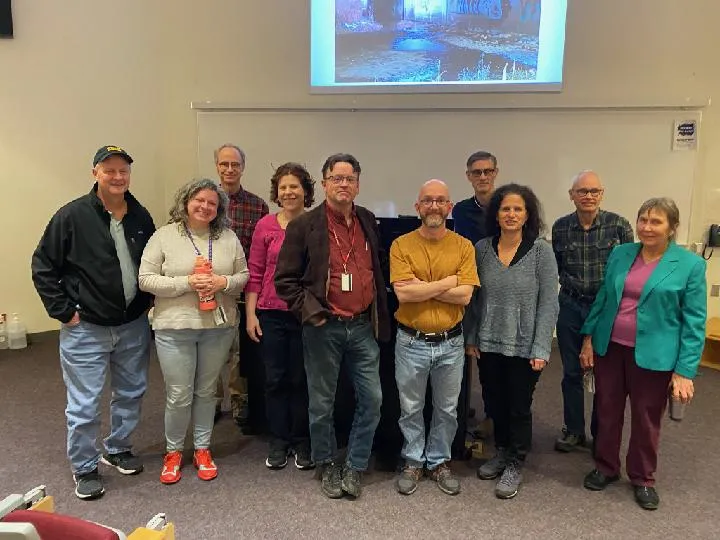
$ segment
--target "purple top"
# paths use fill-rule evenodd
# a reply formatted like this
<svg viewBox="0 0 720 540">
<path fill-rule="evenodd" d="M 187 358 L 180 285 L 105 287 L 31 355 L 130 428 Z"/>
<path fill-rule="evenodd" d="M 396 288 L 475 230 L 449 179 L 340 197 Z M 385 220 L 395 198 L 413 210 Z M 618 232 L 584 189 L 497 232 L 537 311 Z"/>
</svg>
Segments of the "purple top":
<svg viewBox="0 0 720 540">
<path fill-rule="evenodd" d="M 630 347 L 634 347 L 636 342 L 637 318 L 637 307 L 644 286 L 659 262 L 659 259 L 648 263 L 644 262 L 639 254 L 633 263 L 625 280 L 624 289 L 611 334 L 611 341 Z"/>
<path fill-rule="evenodd" d="M 257 222 L 252 238 L 248 263 L 250 275 L 245 291 L 258 293 L 257 308 L 263 310 L 273 309 L 287 311 L 288 309 L 287 303 L 280 299 L 277 295 L 274 283 L 274 277 L 279 253 L 285 237 L 285 230 L 281 228 L 277 218 L 277 214 L 270 214 L 263 217 Z"/>
</svg>

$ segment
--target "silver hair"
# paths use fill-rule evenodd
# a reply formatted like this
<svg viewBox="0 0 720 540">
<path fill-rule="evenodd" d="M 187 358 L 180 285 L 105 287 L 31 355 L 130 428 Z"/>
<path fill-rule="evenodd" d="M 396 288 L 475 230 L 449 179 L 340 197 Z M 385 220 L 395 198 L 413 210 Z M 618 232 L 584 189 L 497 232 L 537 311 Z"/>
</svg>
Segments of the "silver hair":
<svg viewBox="0 0 720 540">
<path fill-rule="evenodd" d="M 646 200 L 639 209 L 637 215 L 637 220 L 642 215 L 651 210 L 656 210 L 664 213 L 668 221 L 670 230 L 670 238 L 673 239 L 677 232 L 680 221 L 680 215 L 678 207 L 673 199 L 666 197 L 659 197 Z"/>
<path fill-rule="evenodd" d="M 218 158 L 220 151 L 226 148 L 231 148 L 236 150 L 240 156 L 242 164 L 242 168 L 244 171 L 246 164 L 246 155 L 244 151 L 238 146 L 234 144 L 230 143 L 226 143 L 218 147 L 214 152 L 214 159 L 216 166 L 218 162 Z"/>
<path fill-rule="evenodd" d="M 595 175 L 600 181 L 600 178 L 599 174 L 595 171 L 591 169 L 586 169 L 579 172 L 575 175 L 573 176 L 572 180 L 571 187 L 574 187 L 581 178 L 586 175 L 591 174 Z"/>
<path fill-rule="evenodd" d="M 187 204 L 199 191 L 206 190 L 210 190 L 218 193 L 218 204 L 216 217 L 210 222 L 209 227 L 211 238 L 215 239 L 219 238 L 223 230 L 229 226 L 228 210 L 229 204 L 229 200 L 227 194 L 220 188 L 216 182 L 210 179 L 202 178 L 204 179 L 194 179 L 183 186 L 176 192 L 173 205 L 169 212 L 170 218 L 169 223 L 175 223 L 187 225 L 188 221 Z M 185 232 L 182 226 L 181 232 Z"/>
</svg>

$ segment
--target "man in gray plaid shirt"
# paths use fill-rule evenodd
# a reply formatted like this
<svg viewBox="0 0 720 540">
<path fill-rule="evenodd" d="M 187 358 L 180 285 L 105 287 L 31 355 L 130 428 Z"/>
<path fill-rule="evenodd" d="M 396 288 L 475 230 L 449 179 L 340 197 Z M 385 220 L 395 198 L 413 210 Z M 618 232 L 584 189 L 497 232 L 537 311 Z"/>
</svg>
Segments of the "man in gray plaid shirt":
<svg viewBox="0 0 720 540">
<path fill-rule="evenodd" d="M 559 304 L 560 310 L 556 328 L 558 344 L 563 365 L 563 377 L 562 384 L 565 425 L 561 437 L 555 442 L 555 450 L 562 452 L 569 452 L 576 448 L 586 446 L 583 373 L 579 360 L 582 338 L 580 331 L 604 277 L 605 265 L 613 246 L 634 241 L 633 231 L 628 220 L 614 213 L 599 209 L 605 190 L 596 172 L 587 170 L 579 173 L 574 179 L 569 195 L 577 211 L 557 219 L 552 228 L 552 243 L 557 262 L 560 282 Z M 595 429 L 595 416 L 593 411 L 591 430 L 594 437 Z"/>
</svg>

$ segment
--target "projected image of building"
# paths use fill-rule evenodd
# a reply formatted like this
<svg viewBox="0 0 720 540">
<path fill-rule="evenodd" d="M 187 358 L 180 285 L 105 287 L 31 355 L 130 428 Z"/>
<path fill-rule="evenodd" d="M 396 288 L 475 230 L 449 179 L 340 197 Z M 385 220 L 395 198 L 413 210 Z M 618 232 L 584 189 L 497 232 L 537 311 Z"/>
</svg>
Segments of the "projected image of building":
<svg viewBox="0 0 720 540">
<path fill-rule="evenodd" d="M 445 83 L 495 81 L 534 81 L 537 75 L 541 10 L 541 0 L 335 0 L 335 82 L 340 83 Z"/>
</svg>

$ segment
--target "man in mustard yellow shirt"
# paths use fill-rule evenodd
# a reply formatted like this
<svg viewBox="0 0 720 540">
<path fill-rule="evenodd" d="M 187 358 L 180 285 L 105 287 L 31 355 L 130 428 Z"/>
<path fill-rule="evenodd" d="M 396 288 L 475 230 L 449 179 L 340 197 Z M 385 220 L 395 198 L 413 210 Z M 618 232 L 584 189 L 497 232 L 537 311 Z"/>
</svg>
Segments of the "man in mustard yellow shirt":
<svg viewBox="0 0 720 540">
<path fill-rule="evenodd" d="M 457 406 L 464 369 L 464 344 L 461 322 L 475 286 L 479 285 L 474 248 L 468 240 L 446 228 L 446 219 L 452 208 L 447 186 L 441 180 L 430 180 L 423 185 L 415 206 L 423 224 L 418 229 L 394 240 L 390 252 L 390 278 L 399 302 L 399 308 L 395 315 L 398 325 L 395 353 L 396 375 L 401 411 L 399 425 L 404 437 L 402 454 L 406 464 L 397 481 L 397 488 L 400 493 L 410 496 L 415 490 L 425 467 L 443 492 L 452 495 L 460 493 L 460 483 L 449 467 L 451 444 L 457 430 Z M 433 415 L 427 441 L 423 414 L 428 377 L 431 381 L 433 396 Z"/>
</svg>

